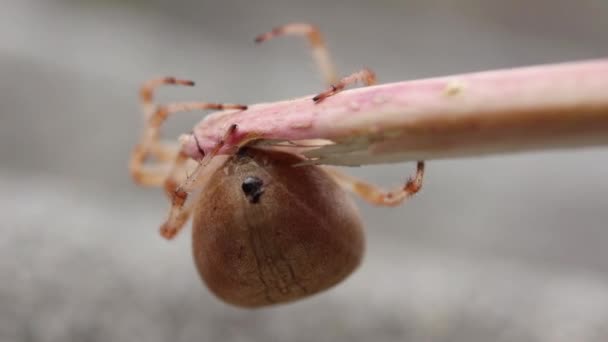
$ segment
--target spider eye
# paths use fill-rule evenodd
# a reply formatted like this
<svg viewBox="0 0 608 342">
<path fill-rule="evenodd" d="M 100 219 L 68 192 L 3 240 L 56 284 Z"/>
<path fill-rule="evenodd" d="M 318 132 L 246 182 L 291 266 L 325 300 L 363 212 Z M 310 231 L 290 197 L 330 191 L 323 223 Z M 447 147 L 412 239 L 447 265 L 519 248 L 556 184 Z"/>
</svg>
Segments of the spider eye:
<svg viewBox="0 0 608 342">
<path fill-rule="evenodd" d="M 264 183 L 260 178 L 253 176 L 247 176 L 242 183 L 241 187 L 245 195 L 251 203 L 258 203 L 260 198 L 264 191 L 263 187 Z"/>
</svg>

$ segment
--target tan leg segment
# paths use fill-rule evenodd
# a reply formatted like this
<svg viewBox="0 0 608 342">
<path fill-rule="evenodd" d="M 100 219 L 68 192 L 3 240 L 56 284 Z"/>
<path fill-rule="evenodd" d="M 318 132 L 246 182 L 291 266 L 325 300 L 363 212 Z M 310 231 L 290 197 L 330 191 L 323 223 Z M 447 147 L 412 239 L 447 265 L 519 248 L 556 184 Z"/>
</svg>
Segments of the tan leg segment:
<svg viewBox="0 0 608 342">
<path fill-rule="evenodd" d="M 335 84 L 338 80 L 337 73 L 321 33 L 318 28 L 312 25 L 304 23 L 294 23 L 276 27 L 272 31 L 259 35 L 255 40 L 257 44 L 279 36 L 290 35 L 299 35 L 306 36 L 309 40 L 315 62 L 319 68 L 324 79 L 327 84 Z"/>
<path fill-rule="evenodd" d="M 210 109 L 246 109 L 246 106 L 234 104 L 223 104 L 203 102 L 192 102 L 176 103 L 165 105 L 158 105 L 153 102 L 154 96 L 154 90 L 161 85 L 185 85 L 190 86 L 195 85 L 193 81 L 176 79 L 172 77 L 154 79 L 144 83 L 140 91 L 140 98 L 146 120 L 144 132 L 140 141 L 136 146 L 132 154 L 129 167 L 132 177 L 136 183 L 147 186 L 162 186 L 168 175 L 168 168 L 171 164 L 171 160 L 176 158 L 177 151 L 173 144 L 167 144 L 159 142 L 160 132 L 160 128 L 169 115 L 179 112 Z M 157 164 L 145 165 L 146 160 L 151 156 L 157 159 Z"/>
<path fill-rule="evenodd" d="M 421 189 L 422 185 L 425 164 L 424 161 L 417 161 L 417 173 L 414 178 L 409 178 L 404 187 L 391 191 L 384 191 L 375 186 L 357 179 L 353 177 L 341 172 L 334 168 L 324 167 L 342 187 L 358 195 L 367 201 L 375 205 L 394 206 L 401 204 L 403 201 L 417 193 Z M 353 83 L 362 82 L 366 87 L 376 83 L 376 78 L 374 73 L 368 69 L 364 69 L 344 78 L 325 91 L 314 97 L 313 100 L 317 103 L 322 101 L 328 97 L 334 95 Z"/>
<path fill-rule="evenodd" d="M 164 189 L 171 202 L 171 207 L 167 221 L 163 223 L 160 229 L 160 233 L 164 238 L 169 239 L 174 238 L 188 220 L 190 216 L 192 205 L 184 206 L 185 203 L 188 197 L 188 193 L 177 184 L 181 183 L 180 176 L 180 171 L 184 171 L 188 158 L 181 150 L 176 158 L 174 166 L 170 173 L 170 176 L 164 181 Z"/>
<path fill-rule="evenodd" d="M 422 186 L 424 171 L 424 162 L 420 160 L 417 164 L 417 172 L 413 179 L 409 178 L 404 187 L 391 191 L 384 191 L 373 185 L 366 183 L 346 174 L 341 172 L 334 168 L 324 167 L 327 172 L 344 188 L 358 195 L 365 200 L 375 205 L 394 206 L 401 204 L 405 200 L 418 192 Z"/>
<path fill-rule="evenodd" d="M 188 193 L 179 189 L 179 184 L 184 181 L 184 175 L 187 171 L 187 165 L 190 158 L 184 153 L 180 150 L 176 157 L 172 168 L 164 182 L 164 189 L 171 202 L 171 209 L 169 214 L 169 218 L 175 216 L 174 223 L 171 227 L 175 227 L 171 229 L 165 224 L 162 225 L 160 231 L 161 235 L 167 239 L 172 239 L 180 230 L 190 217 L 191 211 L 190 206 L 183 209 L 185 201 L 188 197 Z M 179 208 L 179 212 L 176 217 L 174 211 Z"/>
<path fill-rule="evenodd" d="M 191 205 L 184 206 L 188 195 L 187 190 L 178 184 L 189 181 L 184 175 L 193 161 L 183 152 L 181 146 L 177 149 L 174 144 L 161 143 L 159 139 L 161 126 L 171 114 L 188 111 L 212 109 L 218 110 L 231 109 L 246 110 L 247 106 L 235 104 L 224 104 L 204 102 L 187 102 L 158 105 L 154 103 L 154 90 L 161 85 L 178 85 L 193 86 L 194 82 L 187 80 L 181 80 L 170 77 L 149 80 L 141 87 L 140 98 L 146 121 L 144 132 L 140 141 L 136 146 L 132 154 L 129 167 L 134 181 L 142 185 L 153 186 L 163 186 L 171 202 L 171 208 L 168 220 L 161 226 L 161 233 L 165 238 L 170 239 L 176 235 L 188 219 L 192 210 Z M 146 166 L 148 157 L 154 157 L 156 162 Z"/>
<path fill-rule="evenodd" d="M 167 239 L 171 239 L 175 237 L 183 227 L 190 217 L 193 207 L 193 203 L 186 204 L 189 194 L 196 187 L 196 183 L 198 172 L 209 163 L 214 156 L 218 153 L 225 143 L 236 130 L 237 126 L 233 124 L 229 128 L 222 139 L 218 143 L 199 163 L 186 180 L 178 184 L 180 172 L 186 164 L 189 159 L 186 155 L 180 152 L 176 160 L 175 165 L 170 176 L 165 183 L 165 190 L 172 201 L 168 219 L 161 225 L 160 234 Z"/>
<path fill-rule="evenodd" d="M 323 92 L 316 95 L 313 99 L 316 103 L 320 102 L 326 98 L 335 94 L 343 90 L 349 85 L 359 82 L 363 83 L 366 86 L 374 85 L 376 82 L 376 77 L 373 71 L 369 69 L 365 68 L 342 79 L 338 82 L 330 86 L 330 88 Z"/>
</svg>

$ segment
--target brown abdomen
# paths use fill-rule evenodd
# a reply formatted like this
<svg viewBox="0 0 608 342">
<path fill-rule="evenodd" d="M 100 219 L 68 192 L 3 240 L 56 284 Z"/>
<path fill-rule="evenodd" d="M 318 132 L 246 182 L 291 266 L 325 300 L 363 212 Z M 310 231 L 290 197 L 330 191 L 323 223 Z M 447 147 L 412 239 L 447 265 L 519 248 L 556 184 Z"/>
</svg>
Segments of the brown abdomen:
<svg viewBox="0 0 608 342">
<path fill-rule="evenodd" d="M 203 191 L 194 214 L 193 231 L 193 244 L 194 260 L 202 278 L 211 291 L 226 302 L 239 306 L 254 307 L 290 301 L 322 291 L 336 284 L 348 276 L 360 263 L 364 249 L 364 238 L 359 214 L 354 204 L 344 191 L 318 166 L 291 167 L 301 159 L 288 153 L 249 149 L 245 152 L 234 156 L 210 177 L 208 188 Z M 243 182 L 254 185 L 244 187 Z"/>
</svg>

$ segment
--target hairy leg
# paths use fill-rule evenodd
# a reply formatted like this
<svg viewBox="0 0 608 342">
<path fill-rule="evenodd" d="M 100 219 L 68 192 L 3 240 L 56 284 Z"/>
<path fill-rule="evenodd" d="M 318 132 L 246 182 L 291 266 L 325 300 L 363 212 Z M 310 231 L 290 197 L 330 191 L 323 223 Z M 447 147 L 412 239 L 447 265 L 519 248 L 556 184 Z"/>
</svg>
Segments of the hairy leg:
<svg viewBox="0 0 608 342">
<path fill-rule="evenodd" d="M 359 82 L 363 83 L 366 86 L 374 85 L 376 82 L 376 77 L 373 71 L 369 69 L 365 68 L 342 79 L 336 83 L 331 85 L 328 89 L 320 93 L 312 99 L 317 103 L 321 102 L 326 98 L 335 94 L 341 91 L 350 85 Z"/>
<path fill-rule="evenodd" d="M 171 202 L 171 208 L 169 218 L 161 228 L 161 235 L 168 239 L 173 238 L 189 218 L 191 211 L 191 204 L 185 205 L 188 194 L 186 189 L 180 184 L 188 183 L 190 177 L 186 175 L 189 169 L 197 169 L 191 164 L 195 162 L 184 153 L 181 144 L 178 149 L 174 143 L 165 143 L 160 141 L 160 129 L 168 117 L 174 113 L 197 110 L 214 109 L 218 110 L 229 109 L 247 109 L 245 105 L 202 102 L 185 102 L 160 105 L 154 103 L 154 92 L 160 85 L 178 85 L 193 86 L 194 82 L 187 80 L 182 80 L 171 77 L 165 77 L 151 80 L 143 84 L 140 91 L 140 99 L 146 120 L 143 135 L 133 151 L 129 165 L 132 176 L 136 183 L 148 186 L 162 186 Z M 145 163 L 150 156 L 155 159 L 153 163 Z"/>
<path fill-rule="evenodd" d="M 188 80 L 182 80 L 171 77 L 167 77 L 150 80 L 144 83 L 140 91 L 140 99 L 146 120 L 143 135 L 132 153 L 129 166 L 132 177 L 136 183 L 147 186 L 162 186 L 168 176 L 168 169 L 173 161 L 177 156 L 179 149 L 176 149 L 174 144 L 168 144 L 160 141 L 160 129 L 162 125 L 170 115 L 179 112 L 210 109 L 246 109 L 246 106 L 233 104 L 223 104 L 204 102 L 188 102 L 159 105 L 154 103 L 154 91 L 161 85 L 176 85 L 193 86 L 195 82 Z M 154 157 L 157 161 L 151 165 L 145 165 L 148 157 Z"/>
<path fill-rule="evenodd" d="M 236 131 L 237 125 L 233 124 L 228 128 L 223 137 L 216 145 L 198 164 L 184 182 L 177 183 L 179 172 L 188 160 L 188 157 L 181 152 L 177 159 L 173 171 L 165 184 L 165 189 L 171 200 L 171 207 L 168 218 L 162 226 L 160 231 L 162 236 L 168 239 L 172 239 L 183 227 L 190 217 L 193 207 L 193 201 L 186 203 L 190 192 L 196 189 L 199 183 L 198 175 L 203 168 L 208 165 L 217 154 Z M 237 149 L 256 139 L 253 135 L 245 138 L 233 147 Z"/>
<path fill-rule="evenodd" d="M 321 34 L 317 27 L 304 23 L 294 23 L 277 27 L 271 31 L 258 36 L 255 40 L 257 44 L 279 36 L 290 35 L 299 35 L 306 36 L 310 42 L 314 58 L 323 76 L 330 87 L 317 95 L 312 99 L 317 103 L 341 91 L 350 85 L 359 82 L 367 86 L 375 84 L 376 80 L 375 74 L 369 69 L 364 69 L 338 80 L 336 71 L 324 42 Z M 422 185 L 424 170 L 424 161 L 419 161 L 417 165 L 417 172 L 414 178 L 407 181 L 405 186 L 396 190 L 386 192 L 373 185 L 366 183 L 333 168 L 326 167 L 326 169 L 342 186 L 374 204 L 391 206 L 399 204 L 419 191 Z"/>
<path fill-rule="evenodd" d="M 292 23 L 274 28 L 272 31 L 259 35 L 255 40 L 257 44 L 279 36 L 292 35 L 298 35 L 305 36 L 309 41 L 313 56 L 314 59 L 324 79 L 327 84 L 335 84 L 338 80 L 337 73 L 321 33 L 317 27 L 306 23 Z"/>
<path fill-rule="evenodd" d="M 324 167 L 325 170 L 344 188 L 356 194 L 368 202 L 376 205 L 391 206 L 395 206 L 400 204 L 405 200 L 418 192 L 422 186 L 424 171 L 424 161 L 418 161 L 416 174 L 413 178 L 409 178 L 403 187 L 390 191 L 385 191 L 374 185 L 362 181 L 338 170 L 332 167 Z"/>
</svg>

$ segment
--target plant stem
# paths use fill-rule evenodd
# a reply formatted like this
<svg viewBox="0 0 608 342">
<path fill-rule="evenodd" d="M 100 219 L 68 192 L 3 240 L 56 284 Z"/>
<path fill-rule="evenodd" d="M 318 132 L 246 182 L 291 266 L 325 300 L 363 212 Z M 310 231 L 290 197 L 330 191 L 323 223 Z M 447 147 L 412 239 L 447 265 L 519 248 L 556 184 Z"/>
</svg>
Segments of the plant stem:
<svg viewBox="0 0 608 342">
<path fill-rule="evenodd" d="M 320 136 L 332 139 L 338 144 L 309 152 L 308 156 L 321 158 L 323 163 L 351 165 L 463 157 L 518 152 L 608 145 L 608 59 L 485 72 L 415 81 L 402 82 L 346 91 L 328 99 L 325 107 L 319 113 L 318 127 L 329 127 L 327 133 L 320 132 Z M 366 131 L 362 144 L 361 129 Z M 339 131 L 332 127 L 340 126 Z"/>
</svg>

